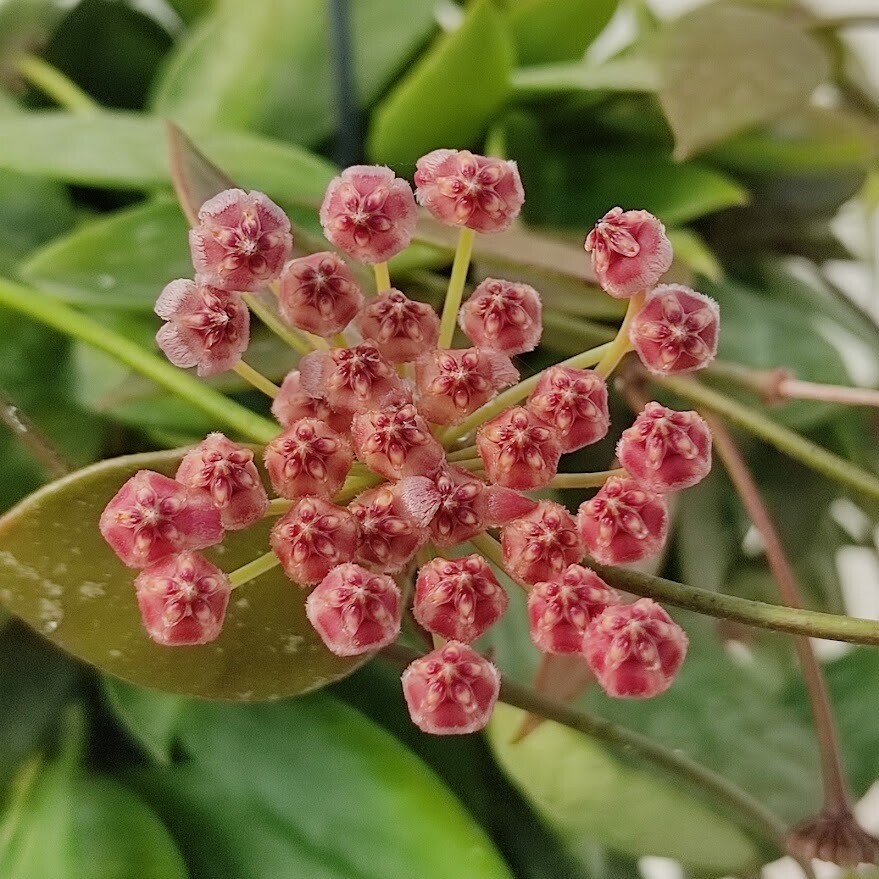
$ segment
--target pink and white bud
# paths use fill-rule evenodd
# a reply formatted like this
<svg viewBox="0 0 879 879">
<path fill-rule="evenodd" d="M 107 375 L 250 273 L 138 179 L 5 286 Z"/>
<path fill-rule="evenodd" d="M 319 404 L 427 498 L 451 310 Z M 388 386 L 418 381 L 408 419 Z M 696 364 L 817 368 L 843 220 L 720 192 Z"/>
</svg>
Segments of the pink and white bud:
<svg viewBox="0 0 879 879">
<path fill-rule="evenodd" d="M 402 674 L 402 686 L 411 719 L 419 729 L 430 734 L 467 734 L 483 729 L 488 723 L 500 691 L 500 675 L 496 667 L 465 644 L 453 641 L 412 662 Z"/>
<path fill-rule="evenodd" d="M 303 418 L 314 418 L 324 422 L 338 434 L 350 434 L 352 417 L 350 413 L 337 412 L 331 408 L 325 399 L 308 395 L 302 387 L 299 370 L 294 370 L 287 374 L 271 407 L 272 414 L 283 427 L 288 428 L 294 423 Z"/>
<path fill-rule="evenodd" d="M 224 534 L 220 513 L 208 492 L 197 488 L 188 488 L 175 480 L 150 470 L 141 470 L 128 480 L 106 506 L 100 518 L 99 527 L 103 537 L 124 564 L 133 568 L 145 568 L 181 551 L 201 549 L 219 543 Z"/>
<path fill-rule="evenodd" d="M 439 318 L 433 308 L 427 304 L 411 300 L 398 290 L 393 288 L 379 294 L 361 310 L 356 319 L 356 325 L 363 337 L 374 342 L 385 359 L 392 363 L 400 363 L 414 361 L 428 349 L 436 347 L 439 333 Z"/>
<path fill-rule="evenodd" d="M 134 581 L 135 590 L 143 625 L 152 640 L 164 646 L 201 645 L 215 640 L 221 632 L 231 590 L 228 578 L 222 571 L 198 553 L 184 552 L 166 558 L 143 570 Z"/>
<path fill-rule="evenodd" d="M 703 294 L 681 285 L 661 285 L 649 293 L 643 306 L 634 317 L 629 328 L 630 341 L 645 367 L 651 372 L 662 375 L 684 373 L 700 369 L 710 364 L 716 355 L 719 335 L 719 310 L 716 302 Z"/>
<path fill-rule="evenodd" d="M 602 688 L 610 695 L 617 698 L 649 698 L 666 692 L 684 661 L 688 644 L 687 635 L 679 625 L 673 621 L 663 608 L 651 599 L 642 598 L 631 604 L 612 605 L 595 618 L 588 628 L 583 641 L 583 653 Z"/>
<path fill-rule="evenodd" d="M 274 526 L 270 535 L 270 543 L 286 574 L 295 584 L 308 585 L 320 582 L 335 566 L 353 561 L 357 550 L 358 534 L 357 522 L 347 510 L 319 497 L 306 497 L 300 499 Z"/>
<path fill-rule="evenodd" d="M 245 192 L 239 189 L 229 189 L 218 194 L 203 204 L 198 214 L 199 225 L 189 232 L 190 247 L 194 266 L 200 278 L 210 285 L 229 291 L 254 291 L 277 278 L 292 249 L 291 225 L 283 210 L 262 193 L 257 191 Z"/>
<path fill-rule="evenodd" d="M 614 298 L 628 298 L 641 291 L 653 287 L 670 267 L 673 259 L 672 246 L 665 233 L 665 227 L 656 217 L 644 210 L 623 211 L 621 207 L 615 207 L 600 220 L 586 238 L 585 249 L 591 253 L 593 270 L 602 288 Z"/>
<path fill-rule="evenodd" d="M 385 262 L 408 246 L 414 233 L 417 221 L 417 209 L 411 187 L 407 181 L 399 178 L 388 167 L 359 165 L 347 168 L 328 185 L 320 211 L 320 219 L 326 236 L 330 242 L 356 261 L 371 264 Z"/>
<path fill-rule="evenodd" d="M 462 330 L 475 345 L 490 350 L 498 351 L 510 356 L 534 350 L 539 342 L 542 331 L 541 302 L 539 295 L 534 288 L 526 284 L 488 278 L 479 284 L 460 310 L 459 321 Z"/>
<path fill-rule="evenodd" d="M 417 551 L 428 539 L 428 529 L 414 521 L 400 498 L 400 488 L 396 485 L 384 484 L 363 492 L 347 507 L 358 524 L 359 535 L 356 559 L 361 564 L 384 573 L 396 573 L 411 561 Z"/>
<path fill-rule="evenodd" d="M 263 517 L 268 505 L 268 498 L 254 461 L 254 456 L 251 450 L 229 440 L 221 433 L 212 433 L 182 459 L 175 476 L 176 480 L 186 486 L 207 491 L 220 513 L 222 524 L 226 530 L 240 530 L 248 527 Z"/>
<path fill-rule="evenodd" d="M 354 413 L 380 408 L 381 401 L 391 393 L 402 390 L 402 381 L 394 370 L 381 355 L 376 345 L 369 340 L 357 346 L 312 352 L 304 356 L 299 363 L 301 387 L 310 395 L 324 398 L 335 411 Z"/>
<path fill-rule="evenodd" d="M 316 419 L 307 418 L 297 421 L 267 445 L 264 454 L 264 462 L 272 484 L 277 494 L 286 498 L 294 498 L 312 495 L 323 497 L 331 497 L 341 488 L 350 470 L 354 456 L 349 442 L 330 428 L 323 422 Z"/>
<path fill-rule="evenodd" d="M 609 606 L 620 603 L 620 595 L 605 583 L 594 571 L 579 564 L 572 564 L 556 580 L 539 582 L 530 590 L 528 598 L 528 610 L 531 638 L 537 649 L 550 654 L 566 654 L 581 653 L 584 635 L 591 621 Z"/>
<path fill-rule="evenodd" d="M 480 156 L 465 150 L 439 149 L 417 159 L 415 178 L 417 201 L 444 225 L 467 227 L 481 233 L 497 233 L 505 231 L 519 214 L 524 201 L 524 192 L 516 163 L 495 158 Z"/>
<path fill-rule="evenodd" d="M 600 563 L 615 565 L 638 561 L 658 554 L 665 542 L 668 531 L 668 512 L 665 498 L 634 479 L 626 477 L 610 477 L 594 497 L 580 506 L 578 517 L 579 532 L 589 554 Z"/>
<path fill-rule="evenodd" d="M 536 509 L 538 502 L 518 492 L 499 485 L 489 485 L 486 489 L 488 500 L 487 513 L 488 511 L 487 526 L 492 527 L 503 525 L 514 519 L 524 516 Z"/>
<path fill-rule="evenodd" d="M 408 393 L 391 394 L 383 401 L 380 408 L 355 415 L 352 425 L 352 442 L 357 458 L 373 471 L 390 480 L 396 480 L 409 476 L 433 472 L 444 459 L 444 449 L 432 434 L 429 424 L 418 412 Z"/>
<path fill-rule="evenodd" d="M 418 394 L 418 408 L 429 420 L 437 424 L 451 425 L 459 423 L 495 396 L 498 391 L 515 383 L 520 376 L 507 355 L 476 348 L 462 349 L 443 349 L 430 352 L 416 362 L 416 383 Z"/>
<path fill-rule="evenodd" d="M 541 501 L 532 512 L 507 524 L 501 531 L 501 542 L 505 569 L 514 577 L 526 584 L 558 579 L 567 567 L 578 562 L 584 553 L 574 519 L 562 505 L 551 501 Z"/>
<path fill-rule="evenodd" d="M 487 562 L 478 554 L 450 560 L 437 558 L 422 567 L 418 573 L 413 611 L 415 619 L 428 631 L 448 640 L 471 643 L 485 633 L 505 613 L 508 603 L 507 594 L 496 578 Z"/>
<path fill-rule="evenodd" d="M 319 336 L 328 337 L 340 332 L 351 322 L 363 304 L 363 295 L 350 269 L 336 254 L 324 251 L 295 259 L 285 265 L 280 277 L 279 310 L 286 321 L 293 326 Z"/>
<path fill-rule="evenodd" d="M 561 454 L 561 446 L 554 430 L 541 421 L 527 409 L 521 406 L 508 409 L 481 426 L 476 434 L 476 444 L 490 482 L 515 490 L 531 490 L 546 486 L 555 476 Z"/>
<path fill-rule="evenodd" d="M 174 365 L 183 368 L 197 367 L 198 376 L 209 376 L 221 373 L 234 367 L 240 360 L 249 343 L 249 310 L 237 293 L 225 291 L 198 281 L 179 279 L 168 284 L 156 302 L 155 313 L 166 322 L 159 330 L 156 336 L 157 345 Z"/>
<path fill-rule="evenodd" d="M 394 642 L 400 631 L 402 604 L 400 591 L 393 579 L 384 575 L 373 573 L 356 564 L 346 563 L 333 568 L 306 599 L 306 615 L 329 651 L 339 656 L 355 656 L 378 650 Z"/>
<path fill-rule="evenodd" d="M 712 437 L 707 423 L 695 411 L 677 411 L 669 409 L 656 402 L 649 402 L 632 426 L 624 431 L 616 449 L 618 460 L 631 476 L 656 492 L 663 493 L 680 490 L 695 485 L 707 476 L 711 468 L 711 455 Z"/>
<path fill-rule="evenodd" d="M 608 432 L 610 421 L 607 386 L 604 379 L 592 370 L 582 370 L 555 365 L 543 371 L 537 385 L 525 405 L 539 419 L 554 428 L 564 453 L 571 452 L 603 439 Z"/>
</svg>

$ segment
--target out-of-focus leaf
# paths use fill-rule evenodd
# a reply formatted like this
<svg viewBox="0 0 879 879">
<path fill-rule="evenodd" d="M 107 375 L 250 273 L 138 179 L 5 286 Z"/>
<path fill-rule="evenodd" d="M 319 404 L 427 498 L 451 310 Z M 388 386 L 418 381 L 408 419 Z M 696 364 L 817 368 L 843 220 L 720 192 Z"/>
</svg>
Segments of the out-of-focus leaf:
<svg viewBox="0 0 879 879">
<path fill-rule="evenodd" d="M 720 281 L 724 275 L 723 268 L 718 259 L 706 242 L 698 233 L 686 228 L 679 228 L 666 230 L 673 247 L 675 259 L 695 273 L 713 281 Z"/>
<path fill-rule="evenodd" d="M 224 0 L 178 46 L 159 83 L 153 104 L 156 112 L 188 126 L 203 128 L 217 127 L 250 130 L 299 143 L 313 144 L 328 136 L 336 125 L 326 3 L 322 0 L 266 0 L 253 4 Z M 367 3 L 350 3 L 352 37 L 359 103 L 368 106 L 434 28 L 431 0 L 371 0 Z"/>
<path fill-rule="evenodd" d="M 677 158 L 686 158 L 735 134 L 771 120 L 789 110 L 806 104 L 814 88 L 822 82 L 828 72 L 828 62 L 820 43 L 789 18 L 769 11 L 728 4 L 711 4 L 670 22 L 656 35 L 654 47 L 660 71 L 659 99 L 675 137 Z"/>
<path fill-rule="evenodd" d="M 364 659 L 344 660 L 329 653 L 305 617 L 305 592 L 290 582 L 279 567 L 249 583 L 245 592 L 232 598 L 222 634 L 214 643 L 198 647 L 167 648 L 157 645 L 144 634 L 132 587 L 135 572 L 123 566 L 101 537 L 97 525 L 102 510 L 126 479 L 142 468 L 174 475 L 181 451 L 139 455 L 105 461 L 70 476 L 29 497 L 0 520 L 0 602 L 65 649 L 103 670 L 140 685 L 172 692 L 245 701 L 278 698 L 322 686 L 353 670 Z M 223 545 L 206 553 L 229 572 L 267 551 L 270 520 L 245 531 L 228 535 Z"/>
<path fill-rule="evenodd" d="M 648 57 L 633 55 L 612 59 L 599 64 L 582 61 L 574 63 L 543 64 L 532 67 L 521 68 L 515 71 L 512 79 L 514 88 L 519 96 L 527 98 L 551 95 L 555 93 L 582 92 L 588 101 L 595 102 L 595 96 L 590 93 L 615 92 L 655 92 L 659 83 L 656 67 Z"/>
<path fill-rule="evenodd" d="M 45 44 L 57 23 L 64 14 L 63 5 L 57 0 L 8 0 L 0 4 L 0 80 L 3 84 L 18 83 L 19 75 L 13 64 L 22 53 L 32 51 L 33 47 Z"/>
<path fill-rule="evenodd" d="M 474 143 L 509 96 L 513 56 L 511 38 L 504 18 L 490 0 L 477 0 L 469 8 L 465 19 L 457 30 L 439 37 L 426 54 L 395 86 L 374 111 L 367 147 L 371 160 L 389 164 L 402 171 L 410 172 L 417 158 L 432 149 L 451 146 L 461 148 Z"/>
</svg>

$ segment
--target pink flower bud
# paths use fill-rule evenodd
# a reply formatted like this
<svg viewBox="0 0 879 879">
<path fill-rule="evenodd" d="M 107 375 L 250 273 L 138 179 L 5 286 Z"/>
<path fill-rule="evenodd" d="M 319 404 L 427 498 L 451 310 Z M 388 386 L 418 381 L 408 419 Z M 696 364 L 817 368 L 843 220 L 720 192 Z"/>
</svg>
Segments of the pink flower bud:
<svg viewBox="0 0 879 879">
<path fill-rule="evenodd" d="M 408 246 L 414 233 L 417 220 L 417 209 L 411 187 L 407 181 L 399 178 L 387 167 L 362 165 L 347 168 L 329 183 L 320 211 L 320 219 L 326 236 L 330 242 L 354 259 L 369 264 L 385 262 Z"/>
<path fill-rule="evenodd" d="M 451 641 L 444 646 L 416 660 L 407 667 L 402 676 L 402 687 L 412 721 L 422 731 L 432 734 L 467 734 L 483 729 L 487 724 L 499 694 L 500 675 L 496 667 L 465 644 Z"/>
<path fill-rule="evenodd" d="M 503 525 L 514 519 L 520 518 L 536 509 L 538 502 L 518 492 L 499 485 L 489 485 L 486 490 L 488 497 L 488 516 L 487 525 L 493 527 Z"/>
<path fill-rule="evenodd" d="M 211 433 L 205 440 L 184 456 L 175 475 L 176 480 L 186 486 L 206 490 L 210 495 L 221 516 L 222 525 L 227 530 L 241 530 L 261 519 L 268 507 L 268 498 L 253 460 L 254 456 L 251 450 L 230 441 L 221 433 Z"/>
<path fill-rule="evenodd" d="M 295 327 L 320 336 L 328 337 L 340 332 L 349 324 L 363 304 L 363 295 L 351 271 L 336 254 L 329 252 L 320 252 L 290 261 L 284 267 L 280 277 L 279 308 L 284 319 Z"/>
<path fill-rule="evenodd" d="M 142 470 L 129 479 L 107 505 L 100 518 L 99 528 L 104 538 L 120 559 L 129 567 L 142 568 L 155 564 L 170 555 L 186 550 L 200 549 L 219 543 L 224 534 L 220 514 L 207 491 L 187 487 L 174 480 L 153 471 Z"/>
<path fill-rule="evenodd" d="M 541 501 L 532 512 L 507 524 L 501 531 L 501 541 L 505 568 L 514 577 L 527 584 L 558 579 L 567 567 L 579 561 L 583 554 L 583 550 L 574 519 L 562 505 L 551 501 Z"/>
<path fill-rule="evenodd" d="M 603 612 L 605 608 L 620 602 L 620 595 L 605 583 L 593 570 L 573 563 L 556 580 L 539 582 L 530 590 L 528 598 L 528 609 L 531 639 L 538 649 L 549 654 L 579 653 L 582 649 L 584 635 L 591 620 Z"/>
<path fill-rule="evenodd" d="M 520 490 L 530 490 L 546 486 L 555 475 L 561 454 L 561 448 L 554 430 L 539 420 L 525 408 L 520 406 L 508 409 L 481 426 L 477 432 L 476 444 L 484 464 L 489 481 L 505 487 Z"/>
<path fill-rule="evenodd" d="M 610 422 L 607 387 L 604 379 L 592 370 L 583 370 L 559 366 L 555 366 L 544 370 L 535 389 L 526 403 L 526 407 L 542 421 L 554 428 L 561 444 L 562 452 L 567 453 L 601 440 L 607 433 Z"/>
<path fill-rule="evenodd" d="M 364 338 L 374 342 L 385 359 L 392 363 L 399 363 L 413 361 L 427 350 L 436 346 L 439 333 L 439 319 L 432 306 L 411 300 L 398 290 L 391 289 L 381 293 L 361 310 L 356 319 L 356 325 Z"/>
<path fill-rule="evenodd" d="M 221 632 L 231 590 L 228 578 L 222 571 L 198 553 L 184 552 L 166 558 L 142 571 L 135 580 L 134 584 L 143 625 L 152 640 L 164 646 L 199 645 L 214 641 Z"/>
<path fill-rule="evenodd" d="M 707 476 L 711 468 L 711 433 L 705 421 L 696 412 L 671 410 L 656 402 L 649 402 L 631 427 L 624 431 L 616 449 L 618 460 L 633 478 L 660 494 L 693 486 Z"/>
<path fill-rule="evenodd" d="M 401 594 L 393 579 L 387 576 L 373 573 L 356 564 L 346 563 L 333 568 L 306 599 L 306 615 L 328 649 L 338 656 L 354 656 L 381 649 L 394 642 L 399 634 L 401 621 Z"/>
<path fill-rule="evenodd" d="M 610 477 L 596 495 L 580 507 L 578 517 L 580 535 L 590 555 L 599 562 L 614 565 L 638 561 L 657 554 L 666 540 L 668 528 L 668 513 L 665 499 L 636 480 L 625 477 Z"/>
<path fill-rule="evenodd" d="M 443 349 L 430 352 L 416 362 L 416 384 L 418 391 L 418 408 L 431 422 L 447 425 L 459 423 L 474 411 L 494 397 L 499 390 L 515 383 L 520 376 L 507 355 L 476 348 L 462 349 Z"/>
<path fill-rule="evenodd" d="M 288 428 L 294 423 L 303 418 L 314 418 L 324 422 L 337 433 L 342 434 L 351 433 L 351 414 L 339 412 L 332 409 L 324 398 L 310 396 L 303 390 L 299 370 L 294 370 L 287 374 L 276 397 L 272 403 L 271 412 L 283 427 Z"/>
<path fill-rule="evenodd" d="M 534 288 L 526 284 L 488 278 L 479 284 L 460 310 L 459 322 L 462 329 L 475 345 L 512 356 L 533 350 L 539 342 L 542 330 L 540 297 Z"/>
<path fill-rule="evenodd" d="M 384 484 L 362 493 L 347 507 L 359 526 L 359 536 L 357 559 L 359 563 L 384 573 L 394 573 L 402 569 L 414 556 L 416 552 L 428 539 L 428 530 L 415 522 L 406 509 L 399 496 L 400 487 Z"/>
<path fill-rule="evenodd" d="M 203 204 L 198 215 L 199 225 L 190 231 L 189 238 L 193 262 L 199 276 L 212 286 L 231 291 L 254 291 L 276 278 L 292 250 L 291 225 L 285 213 L 261 192 L 253 191 L 248 193 L 238 189 L 231 189 L 220 193 Z"/>
<path fill-rule="evenodd" d="M 320 582 L 335 566 L 353 561 L 357 549 L 358 529 L 355 519 L 347 510 L 319 497 L 306 497 L 300 499 L 274 526 L 270 535 L 271 547 L 280 560 L 286 575 L 295 583 L 306 585 Z"/>
<path fill-rule="evenodd" d="M 356 413 L 379 408 L 382 399 L 392 392 L 402 390 L 402 381 L 394 370 L 381 355 L 376 345 L 369 340 L 359 345 L 348 348 L 334 348 L 328 351 L 315 351 L 304 356 L 299 363 L 301 386 L 309 395 L 324 398 L 335 411 Z"/>
<path fill-rule="evenodd" d="M 353 462 L 353 452 L 348 441 L 317 419 L 306 418 L 297 421 L 265 447 L 264 462 L 274 489 L 280 497 L 295 498 L 310 495 L 330 498 L 341 488 Z"/>
<path fill-rule="evenodd" d="M 629 331 L 630 341 L 641 360 L 650 372 L 663 375 L 689 372 L 706 367 L 716 356 L 719 331 L 719 310 L 716 302 L 703 294 L 681 285 L 661 285 L 648 294 L 643 306 L 633 319 Z"/>
<path fill-rule="evenodd" d="M 464 558 L 450 560 L 437 558 L 422 567 L 418 575 L 413 612 L 416 620 L 427 630 L 448 640 L 469 643 L 480 637 L 501 617 L 507 608 L 508 597 L 486 561 L 478 553 Z"/>
<path fill-rule="evenodd" d="M 641 291 L 653 287 L 670 267 L 673 259 L 672 247 L 665 233 L 665 227 L 656 217 L 644 210 L 623 211 L 621 207 L 615 207 L 600 220 L 586 238 L 585 249 L 592 254 L 592 267 L 602 288 L 614 298 L 628 298 Z"/>
<path fill-rule="evenodd" d="M 381 408 L 356 415 L 352 425 L 352 442 L 358 459 L 373 471 L 390 480 L 395 480 L 408 476 L 433 472 L 445 457 L 443 448 L 433 435 L 428 423 L 417 411 L 408 394 L 401 393 L 391 395 L 382 402 Z"/>
<path fill-rule="evenodd" d="M 519 214 L 524 200 L 524 192 L 518 170 L 515 162 L 475 155 L 465 150 L 438 149 L 418 159 L 415 177 L 417 199 L 436 219 L 447 225 L 468 227 L 480 233 L 496 233 L 505 231 Z"/>
<path fill-rule="evenodd" d="M 666 692 L 684 661 L 689 641 L 683 629 L 674 622 L 662 607 L 651 599 L 641 598 L 633 603 L 610 606 L 594 619 L 587 630 L 583 643 L 583 652 L 599 683 L 609 695 L 619 698 L 648 698 Z"/>
<path fill-rule="evenodd" d="M 198 376 L 210 376 L 229 370 L 238 363 L 249 342 L 249 310 L 237 293 L 224 291 L 202 283 L 181 279 L 173 281 L 166 286 L 155 304 L 155 313 L 166 322 L 156 334 L 156 343 L 174 365 L 183 368 L 197 367 Z"/>
</svg>

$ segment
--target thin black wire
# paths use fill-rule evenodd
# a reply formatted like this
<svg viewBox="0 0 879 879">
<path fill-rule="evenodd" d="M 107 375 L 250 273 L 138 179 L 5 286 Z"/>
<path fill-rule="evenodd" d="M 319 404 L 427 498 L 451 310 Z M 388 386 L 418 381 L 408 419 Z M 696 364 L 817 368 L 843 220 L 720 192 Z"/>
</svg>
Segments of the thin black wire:
<svg viewBox="0 0 879 879">
<path fill-rule="evenodd" d="M 328 0 L 330 55 L 332 74 L 335 90 L 337 125 L 336 160 L 343 167 L 359 163 L 362 153 L 361 126 L 357 102 L 351 35 L 350 6 L 349 0 Z"/>
</svg>

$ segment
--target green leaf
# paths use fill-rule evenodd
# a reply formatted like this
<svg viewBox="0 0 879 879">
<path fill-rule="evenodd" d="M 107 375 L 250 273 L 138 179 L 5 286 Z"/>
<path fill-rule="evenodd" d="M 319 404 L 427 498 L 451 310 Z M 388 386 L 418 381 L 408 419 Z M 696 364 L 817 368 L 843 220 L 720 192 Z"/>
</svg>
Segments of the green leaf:
<svg viewBox="0 0 879 879">
<path fill-rule="evenodd" d="M 783 15 L 753 8 L 721 4 L 711 4 L 670 22 L 657 34 L 654 46 L 661 79 L 659 99 L 675 138 L 677 158 L 686 158 L 733 135 L 771 120 L 796 107 L 805 107 L 813 90 L 828 75 L 828 62 L 822 46 L 801 27 Z"/>
<path fill-rule="evenodd" d="M 701 236 L 689 228 L 667 229 L 667 234 L 672 244 L 675 258 L 693 272 L 715 282 L 722 280 L 724 273 L 723 268 L 718 258 Z"/>
<path fill-rule="evenodd" d="M 173 692 L 244 701 L 277 698 L 322 686 L 348 673 L 364 660 L 342 660 L 328 652 L 305 616 L 305 592 L 291 583 L 279 567 L 257 579 L 231 599 L 223 632 L 217 641 L 200 647 L 168 648 L 153 643 L 143 632 L 132 587 L 134 572 L 124 567 L 104 541 L 96 527 L 102 510 L 126 479 L 142 468 L 173 475 L 182 455 L 181 451 L 137 455 L 102 462 L 42 489 L 0 519 L 0 602 L 66 650 L 105 671 L 142 686 Z M 228 535 L 222 547 L 207 552 L 224 570 L 231 571 L 267 550 L 270 519 L 246 531 Z"/>
<path fill-rule="evenodd" d="M 528 98 L 567 92 L 581 92 L 587 95 L 594 92 L 655 92 L 658 85 L 658 75 L 654 65 L 648 58 L 634 55 L 607 60 L 599 65 L 582 61 L 574 63 L 546 64 L 517 69 L 513 75 L 513 84 L 518 95 Z"/>
<path fill-rule="evenodd" d="M 503 17 L 490 0 L 476 0 L 469 8 L 465 19 L 457 30 L 439 37 L 426 54 L 395 86 L 374 112 L 368 138 L 367 151 L 373 161 L 390 164 L 400 170 L 410 171 L 417 157 L 433 149 L 443 147 L 464 147 L 472 144 L 484 133 L 492 119 L 508 98 L 513 60 L 511 40 Z"/>
<path fill-rule="evenodd" d="M 179 842 L 195 877 L 233 876 L 237 879 L 264 879 L 281 876 L 306 876 L 318 879 L 447 879 L 450 870 L 469 879 L 510 879 L 510 873 L 484 833 L 430 770 L 390 735 L 353 710 L 321 694 L 279 704 L 243 707 L 199 702 L 188 703 L 179 728 L 180 741 L 191 759 L 182 765 L 140 773 L 132 779 L 165 818 Z"/>
</svg>

